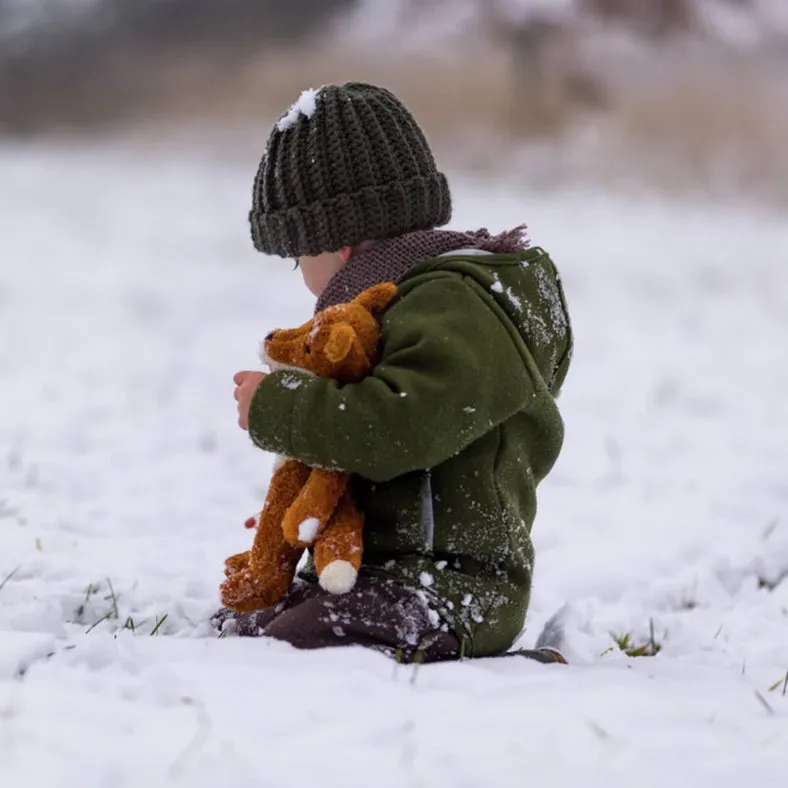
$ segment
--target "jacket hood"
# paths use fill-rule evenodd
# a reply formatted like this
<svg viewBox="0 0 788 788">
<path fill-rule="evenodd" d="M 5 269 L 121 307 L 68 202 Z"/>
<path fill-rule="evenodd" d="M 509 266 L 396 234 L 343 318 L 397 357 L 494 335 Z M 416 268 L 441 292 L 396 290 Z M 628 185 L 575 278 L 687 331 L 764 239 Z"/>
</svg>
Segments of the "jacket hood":
<svg viewBox="0 0 788 788">
<path fill-rule="evenodd" d="M 541 376 L 553 396 L 558 395 L 568 372 L 573 349 L 573 336 L 568 309 L 559 273 L 549 255 L 539 246 L 518 252 L 499 254 L 491 254 L 479 249 L 472 248 L 453 251 L 427 262 L 408 273 L 407 279 L 429 271 L 451 271 L 472 279 L 479 289 L 482 297 L 488 298 L 499 314 L 523 340 Z"/>
</svg>

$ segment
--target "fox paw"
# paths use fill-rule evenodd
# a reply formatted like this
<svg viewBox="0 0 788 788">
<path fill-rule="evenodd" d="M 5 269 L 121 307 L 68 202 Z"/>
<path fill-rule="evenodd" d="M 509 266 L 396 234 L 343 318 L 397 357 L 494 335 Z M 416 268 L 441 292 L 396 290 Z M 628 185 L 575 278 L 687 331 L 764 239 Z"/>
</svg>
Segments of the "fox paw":
<svg viewBox="0 0 788 788">
<path fill-rule="evenodd" d="M 246 569 L 249 567 L 250 555 L 250 551 L 245 551 L 245 552 L 234 555 L 226 559 L 224 573 L 228 578 L 233 575 Z"/>
<path fill-rule="evenodd" d="M 348 592 L 354 587 L 358 574 L 356 568 L 349 562 L 342 560 L 335 560 L 328 564 L 322 571 L 319 576 L 319 583 L 322 588 L 332 594 L 343 594 Z"/>
<path fill-rule="evenodd" d="M 220 586 L 222 604 L 231 609 L 240 612 L 250 612 L 272 607 L 278 603 L 285 595 L 287 589 L 269 587 L 262 583 L 248 570 L 244 570 L 231 575 Z"/>
</svg>

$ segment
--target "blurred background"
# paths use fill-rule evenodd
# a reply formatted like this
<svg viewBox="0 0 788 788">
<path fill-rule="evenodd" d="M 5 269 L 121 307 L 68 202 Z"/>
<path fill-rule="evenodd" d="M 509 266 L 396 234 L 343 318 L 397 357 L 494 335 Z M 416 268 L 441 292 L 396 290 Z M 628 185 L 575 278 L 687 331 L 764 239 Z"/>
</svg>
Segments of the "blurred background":
<svg viewBox="0 0 788 788">
<path fill-rule="evenodd" d="M 307 88 L 351 78 L 385 84 L 403 98 L 424 126 L 452 186 L 454 228 L 504 230 L 526 222 L 533 243 L 546 247 L 560 269 L 575 333 L 575 356 L 560 401 L 567 438 L 559 463 L 540 489 L 533 595 L 523 645 L 532 645 L 547 619 L 569 604 L 568 642 L 591 662 L 616 659 L 623 642 L 659 650 L 658 663 L 637 675 L 628 664 L 551 696 L 549 717 L 480 709 L 485 744 L 457 752 L 471 730 L 460 710 L 482 697 L 476 680 L 432 685 L 449 703 L 439 738 L 411 749 L 411 706 L 381 734 L 375 685 L 329 665 L 327 687 L 355 688 L 353 726 L 339 730 L 348 758 L 337 758 L 337 730 L 312 715 L 275 732 L 276 753 L 263 759 L 270 785 L 290 785 L 291 751 L 302 757 L 304 730 L 325 785 L 349 785 L 344 766 L 369 753 L 402 785 L 437 774 L 470 786 L 527 773 L 540 785 L 574 784 L 577 760 L 556 758 L 555 742 L 594 740 L 588 767 L 609 785 L 631 785 L 633 773 L 675 785 L 753 782 L 772 787 L 786 757 L 772 724 L 779 724 L 788 647 L 788 441 L 788 271 L 788 0 L 0 0 L 0 644 L 0 686 L 14 684 L 15 747 L 0 762 L 13 770 L 5 785 L 158 785 L 178 752 L 186 752 L 182 786 L 241 784 L 255 771 L 238 740 L 238 695 L 223 682 L 235 674 L 252 709 L 290 693 L 301 709 L 330 708 L 337 698 L 277 661 L 276 651 L 255 652 L 244 674 L 239 651 L 170 650 L 158 635 L 204 636 L 217 603 L 224 558 L 250 546 L 244 522 L 264 501 L 272 462 L 238 427 L 232 373 L 259 368 L 258 341 L 273 328 L 300 325 L 315 306 L 292 262 L 257 254 L 248 233 L 252 183 L 271 126 Z M 16 661 L 11 633 L 34 637 L 37 665 Z M 534 703 L 497 678 L 487 703 Z M 193 712 L 204 702 L 211 729 L 195 738 Z M 77 649 L 48 653 L 72 633 Z M 676 710 L 690 698 L 690 717 L 677 721 Z M 435 716 L 428 683 L 417 688 Z"/>
<path fill-rule="evenodd" d="M 15 138 L 119 136 L 154 143 L 209 144 L 216 155 L 261 148 L 268 127 L 305 88 L 336 80 L 356 79 L 387 84 L 411 106 L 448 166 L 509 178 L 539 188 L 575 183 L 742 195 L 772 202 L 788 197 L 788 0 L 286 0 L 0 0 L 0 134 Z"/>
</svg>

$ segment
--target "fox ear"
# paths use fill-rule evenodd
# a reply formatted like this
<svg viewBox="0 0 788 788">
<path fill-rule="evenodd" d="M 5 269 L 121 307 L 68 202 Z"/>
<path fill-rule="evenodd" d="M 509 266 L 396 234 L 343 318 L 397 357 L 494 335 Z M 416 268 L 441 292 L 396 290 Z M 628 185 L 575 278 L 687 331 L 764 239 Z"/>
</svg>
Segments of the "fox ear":
<svg viewBox="0 0 788 788">
<path fill-rule="evenodd" d="M 323 352 L 328 361 L 335 364 L 342 362 L 350 354 L 356 337 L 356 333 L 352 327 L 346 324 L 340 323 L 331 327 L 328 339 L 324 347 Z"/>
<path fill-rule="evenodd" d="M 375 286 L 365 291 L 355 298 L 352 303 L 361 306 L 369 312 L 373 314 L 383 311 L 397 295 L 397 287 L 394 283 L 386 282 Z"/>
</svg>

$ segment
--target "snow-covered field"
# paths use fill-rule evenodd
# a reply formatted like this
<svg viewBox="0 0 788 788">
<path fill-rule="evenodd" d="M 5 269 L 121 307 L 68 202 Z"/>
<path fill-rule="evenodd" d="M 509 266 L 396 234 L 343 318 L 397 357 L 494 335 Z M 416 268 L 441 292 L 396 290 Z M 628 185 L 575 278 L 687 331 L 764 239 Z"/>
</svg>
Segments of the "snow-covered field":
<svg viewBox="0 0 788 788">
<path fill-rule="evenodd" d="M 243 521 L 262 501 L 270 463 L 236 426 L 231 376 L 239 368 L 256 366 L 256 341 L 272 328 L 306 318 L 312 303 L 289 263 L 257 256 L 247 236 L 246 213 L 256 160 L 222 164 L 186 155 L 147 157 L 105 149 L 72 151 L 0 147 L 0 785 L 24 788 L 159 786 L 437 786 L 773 786 L 784 785 L 788 755 L 788 578 L 788 468 L 788 221 L 747 211 L 586 194 L 510 193 L 458 180 L 454 225 L 501 229 L 526 220 L 536 241 L 551 250 L 564 275 L 576 336 L 576 357 L 561 401 L 568 426 L 565 453 L 543 488 L 536 529 L 537 567 L 531 615 L 522 642 L 532 645 L 545 621 L 563 606 L 572 663 L 568 668 L 503 659 L 405 669 L 364 650 L 300 653 L 280 643 L 214 638 L 204 622 L 215 608 L 223 558 L 249 544 Z M 613 646 L 613 635 L 647 644 L 652 632 L 661 649 L 656 657 L 628 658 Z"/>
</svg>

